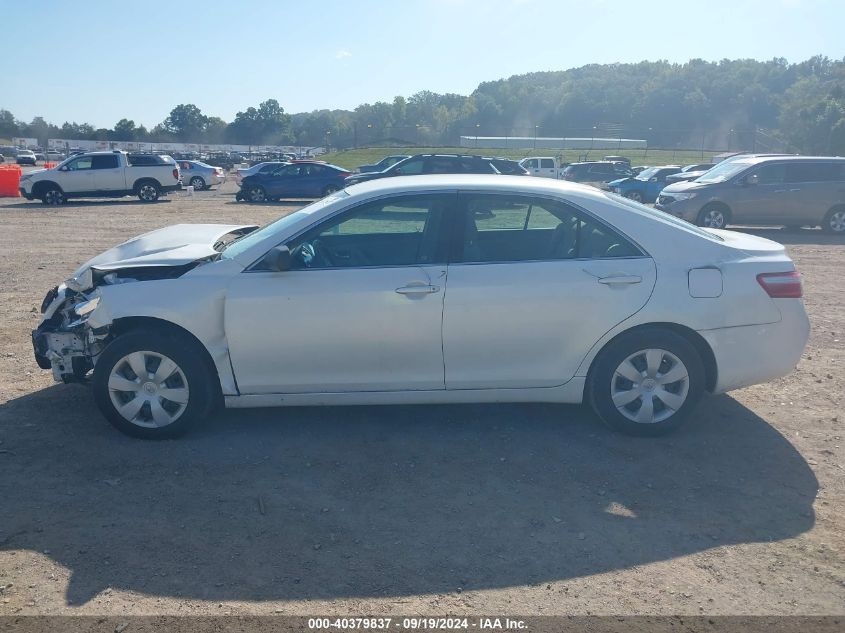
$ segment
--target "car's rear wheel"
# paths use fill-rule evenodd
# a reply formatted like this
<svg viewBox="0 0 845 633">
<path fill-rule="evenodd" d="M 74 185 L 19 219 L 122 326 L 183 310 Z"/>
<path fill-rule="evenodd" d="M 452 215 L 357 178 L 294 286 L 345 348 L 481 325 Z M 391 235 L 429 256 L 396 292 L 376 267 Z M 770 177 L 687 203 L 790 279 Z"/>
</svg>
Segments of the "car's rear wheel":
<svg viewBox="0 0 845 633">
<path fill-rule="evenodd" d="M 824 220 L 821 228 L 826 232 L 840 235 L 845 234 L 845 207 L 837 207 L 829 211 Z"/>
<path fill-rule="evenodd" d="M 196 191 L 200 191 L 206 188 L 205 182 L 203 178 L 196 176 L 190 179 L 190 186 L 193 186 Z"/>
<path fill-rule="evenodd" d="M 682 423 L 703 393 L 705 385 L 705 374 L 702 361 L 694 346 L 682 336 L 668 329 L 656 328 L 645 328 L 621 335 L 615 339 L 597 356 L 590 374 L 588 389 L 589 401 L 597 415 L 614 430 L 632 435 L 661 435 L 673 430 Z"/>
<path fill-rule="evenodd" d="M 730 215 L 729 211 L 724 205 L 712 203 L 704 206 L 699 213 L 696 223 L 700 226 L 709 228 L 720 229 L 725 228 L 728 223 Z"/>
<path fill-rule="evenodd" d="M 630 191 L 623 194 L 628 198 L 636 202 L 643 203 L 643 194 L 639 191 Z"/>
<path fill-rule="evenodd" d="M 160 192 L 158 185 L 153 182 L 147 181 L 138 185 L 137 190 L 137 197 L 143 202 L 154 202 L 159 198 Z"/>
<path fill-rule="evenodd" d="M 44 205 L 59 205 L 64 204 L 66 200 L 63 192 L 56 187 L 50 187 L 41 194 L 41 199 Z"/>
<path fill-rule="evenodd" d="M 251 202 L 257 202 L 255 203 L 263 202 L 267 200 L 266 192 L 263 187 L 259 186 L 253 186 L 248 189 L 247 195 L 247 199 Z"/>
<path fill-rule="evenodd" d="M 119 337 L 109 345 L 98 360 L 93 374 L 93 390 L 96 402 L 103 415 L 117 428 L 128 435 L 149 439 L 161 439 L 175 437 L 184 433 L 195 423 L 207 415 L 214 401 L 214 377 L 203 359 L 203 354 L 196 343 L 178 335 L 159 331 L 139 330 L 129 332 Z"/>
</svg>

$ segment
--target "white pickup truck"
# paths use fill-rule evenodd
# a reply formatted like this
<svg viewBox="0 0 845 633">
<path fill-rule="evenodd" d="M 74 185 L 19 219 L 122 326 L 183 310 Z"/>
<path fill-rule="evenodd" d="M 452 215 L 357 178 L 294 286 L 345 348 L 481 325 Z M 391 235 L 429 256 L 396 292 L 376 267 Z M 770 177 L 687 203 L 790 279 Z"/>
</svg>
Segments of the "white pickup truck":
<svg viewBox="0 0 845 633">
<path fill-rule="evenodd" d="M 154 202 L 161 195 L 181 188 L 181 175 L 177 164 L 171 156 L 142 154 L 131 155 L 121 151 L 106 151 L 102 152 L 89 152 L 73 156 L 50 169 L 33 171 L 20 177 L 20 194 L 29 200 L 39 199 L 45 204 L 58 205 L 70 198 L 89 197 L 119 197 L 127 195 L 137 195 L 142 202 Z"/>
<path fill-rule="evenodd" d="M 518 162 L 520 165 L 528 171 L 529 175 L 547 178 L 560 179 L 563 168 L 559 168 L 555 157 L 527 157 Z"/>
</svg>

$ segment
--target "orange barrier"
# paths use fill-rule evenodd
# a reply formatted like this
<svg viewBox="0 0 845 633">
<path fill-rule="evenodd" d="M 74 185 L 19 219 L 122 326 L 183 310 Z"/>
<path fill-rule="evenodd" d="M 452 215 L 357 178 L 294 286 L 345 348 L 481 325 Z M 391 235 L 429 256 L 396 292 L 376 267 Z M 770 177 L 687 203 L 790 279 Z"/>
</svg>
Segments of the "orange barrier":
<svg viewBox="0 0 845 633">
<path fill-rule="evenodd" d="M 45 162 L 42 166 L 46 169 L 51 169 L 56 167 L 57 163 L 53 162 Z"/>
<path fill-rule="evenodd" d="M 0 165 L 0 197 L 20 197 L 19 187 L 19 183 L 22 171 L 19 165 Z"/>
</svg>

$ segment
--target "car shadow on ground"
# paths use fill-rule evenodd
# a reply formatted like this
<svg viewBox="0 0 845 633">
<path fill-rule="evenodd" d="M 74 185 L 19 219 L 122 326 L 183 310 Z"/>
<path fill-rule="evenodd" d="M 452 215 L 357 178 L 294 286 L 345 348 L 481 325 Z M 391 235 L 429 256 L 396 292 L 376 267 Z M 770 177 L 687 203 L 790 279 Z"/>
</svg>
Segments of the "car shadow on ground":
<svg viewBox="0 0 845 633">
<path fill-rule="evenodd" d="M 788 441 L 761 418 L 728 396 L 708 397 L 688 426 L 667 438 L 641 439 L 612 434 L 579 407 L 554 405 L 476 405 L 304 408 L 226 411 L 178 441 L 151 442 L 126 438 L 102 421 L 85 387 L 57 385 L 11 401 L 0 407 L 0 466 L 5 474 L 0 479 L 0 548 L 41 551 L 71 571 L 66 602 L 82 605 L 107 587 L 188 599 L 251 600 L 392 596 L 493 588 L 566 580 L 673 558 L 728 544 L 762 542 L 795 537 L 814 525 L 812 505 L 819 484 L 809 466 Z"/>
<path fill-rule="evenodd" d="M 0 207 L 0 209 L 20 209 L 22 208 L 48 210 L 59 210 L 63 208 L 108 206 L 116 204 L 127 205 L 139 205 L 143 206 L 169 203 L 173 200 L 164 198 L 151 202 L 146 202 L 136 199 L 127 198 L 114 198 L 93 200 L 75 199 L 67 201 L 60 205 L 46 205 L 37 200 L 29 201 L 22 201 L 18 203 L 5 204 Z"/>
</svg>

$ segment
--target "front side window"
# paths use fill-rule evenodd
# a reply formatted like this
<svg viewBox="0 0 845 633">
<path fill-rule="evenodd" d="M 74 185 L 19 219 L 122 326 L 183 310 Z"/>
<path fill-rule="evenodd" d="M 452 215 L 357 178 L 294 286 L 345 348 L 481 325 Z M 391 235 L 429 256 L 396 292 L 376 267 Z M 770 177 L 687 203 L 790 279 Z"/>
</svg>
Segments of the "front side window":
<svg viewBox="0 0 845 633">
<path fill-rule="evenodd" d="M 781 164 L 766 164 L 753 171 L 752 174 L 756 174 L 758 178 L 758 184 L 779 184 L 784 181 L 785 165 Z"/>
<path fill-rule="evenodd" d="M 391 170 L 395 175 L 417 175 L 422 173 L 424 164 L 423 158 L 416 158 L 414 159 L 409 159 L 396 164 Z"/>
<path fill-rule="evenodd" d="M 534 169 L 538 168 L 538 164 L 537 159 L 531 159 L 524 162 L 523 166 L 528 169 Z"/>
<path fill-rule="evenodd" d="M 641 256 L 642 252 L 633 244 L 612 229 L 563 202 L 539 198 L 490 194 L 464 196 L 463 215 L 463 234 L 456 260 L 466 263 L 497 262 L 510 262 Z"/>
<path fill-rule="evenodd" d="M 406 266 L 445 262 L 447 249 L 442 230 L 447 214 L 453 211 L 455 195 L 430 195 L 400 196 L 363 204 L 328 220 L 309 230 L 288 244 L 292 254 L 294 269 Z"/>
<path fill-rule="evenodd" d="M 70 171 L 88 170 L 92 169 L 92 156 L 85 156 L 76 159 L 68 163 L 67 166 Z"/>
<path fill-rule="evenodd" d="M 450 174 L 457 173 L 464 171 L 458 161 L 454 159 L 446 157 L 429 157 L 426 172 L 433 174 Z M 403 169 L 403 173 L 406 173 Z"/>
</svg>

